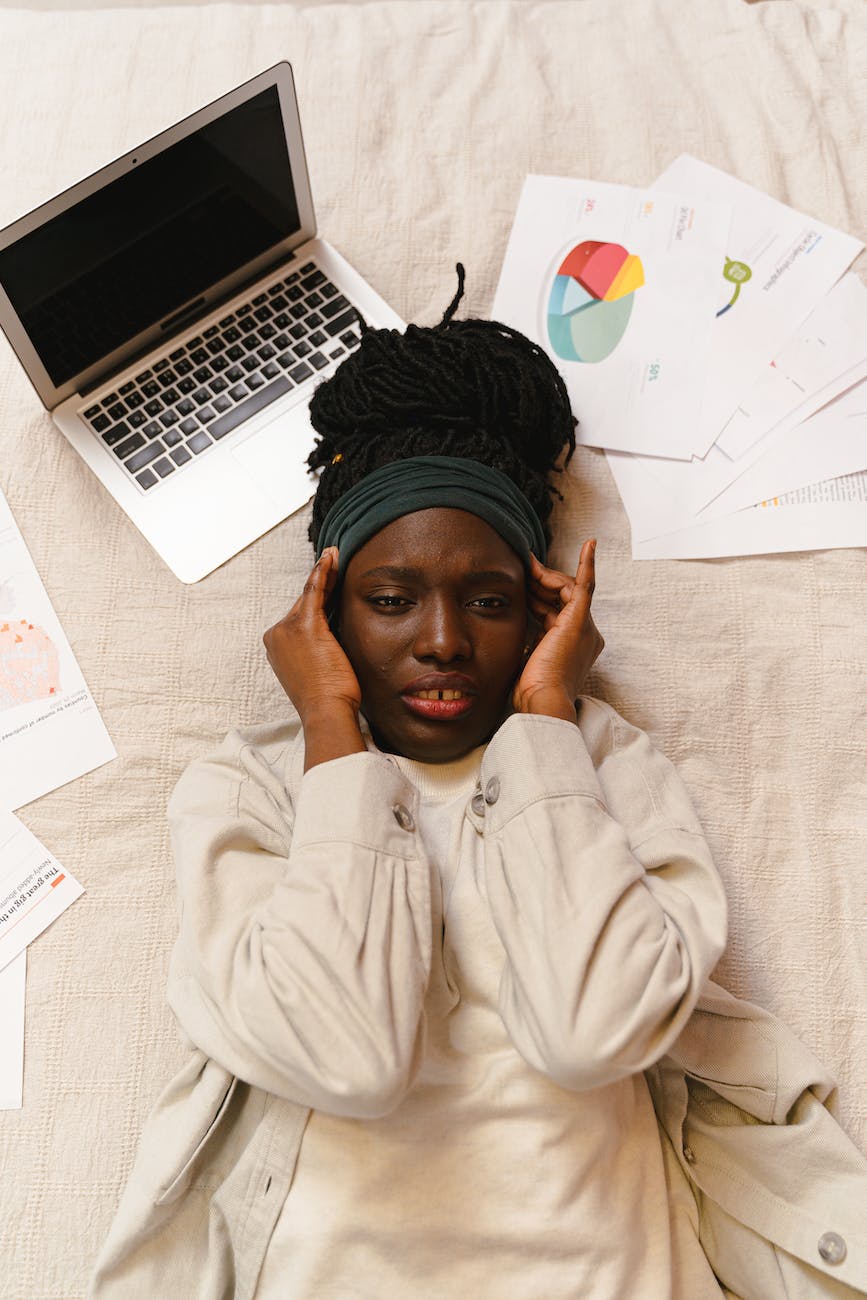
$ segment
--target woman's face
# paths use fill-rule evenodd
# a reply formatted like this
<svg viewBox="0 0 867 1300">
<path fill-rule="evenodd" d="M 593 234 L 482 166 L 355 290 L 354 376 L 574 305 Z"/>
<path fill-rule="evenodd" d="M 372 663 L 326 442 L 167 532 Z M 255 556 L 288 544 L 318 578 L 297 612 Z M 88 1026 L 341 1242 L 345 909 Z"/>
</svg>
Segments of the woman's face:
<svg viewBox="0 0 867 1300">
<path fill-rule="evenodd" d="M 339 603 L 339 638 L 362 688 L 362 710 L 380 747 L 420 761 L 447 763 L 488 740 L 510 708 L 511 692 L 523 663 L 528 627 L 525 572 L 521 560 L 492 527 L 471 513 L 451 508 L 432 508 L 406 515 L 386 526 L 355 553 L 347 566 Z"/>
</svg>

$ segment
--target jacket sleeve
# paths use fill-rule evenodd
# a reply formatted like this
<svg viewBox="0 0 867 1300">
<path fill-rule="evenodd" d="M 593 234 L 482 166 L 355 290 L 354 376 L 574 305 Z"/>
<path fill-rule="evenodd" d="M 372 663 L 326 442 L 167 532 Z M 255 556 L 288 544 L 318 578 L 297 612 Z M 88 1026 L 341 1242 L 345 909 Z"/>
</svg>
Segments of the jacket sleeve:
<svg viewBox="0 0 867 1300">
<path fill-rule="evenodd" d="M 169 816 L 179 892 L 180 929 L 171 964 L 168 996 L 182 1029 L 194 1045 L 242 1079 L 289 1100 L 340 1115 L 371 1118 L 394 1109 L 411 1083 L 422 1058 L 423 1002 L 432 957 L 429 871 L 415 827 L 416 793 L 400 772 L 380 754 L 355 754 L 317 766 L 304 775 L 293 807 L 281 771 L 267 762 L 262 752 L 234 733 L 214 758 L 193 764 L 182 777 L 170 801 Z"/>
<path fill-rule="evenodd" d="M 647 1068 L 668 1050 L 688 1020 L 707 977 L 723 950 L 726 934 L 726 905 L 723 889 L 685 789 L 672 767 L 642 732 L 626 724 L 609 706 L 583 699 L 579 726 L 542 716 L 514 715 L 488 746 L 481 773 L 488 804 L 484 819 L 486 877 L 489 905 L 506 954 L 499 995 L 499 1011 L 515 1045 L 529 1064 L 567 1089 L 593 1089 Z"/>
</svg>

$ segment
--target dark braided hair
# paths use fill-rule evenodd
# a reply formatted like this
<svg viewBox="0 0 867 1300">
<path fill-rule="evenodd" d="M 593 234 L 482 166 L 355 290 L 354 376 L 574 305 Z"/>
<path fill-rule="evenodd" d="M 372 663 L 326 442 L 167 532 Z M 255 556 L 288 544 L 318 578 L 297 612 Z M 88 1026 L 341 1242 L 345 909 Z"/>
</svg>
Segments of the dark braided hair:
<svg viewBox="0 0 867 1300">
<path fill-rule="evenodd" d="M 309 533 L 314 546 L 327 511 L 356 482 L 383 464 L 418 455 L 446 455 L 471 458 L 503 471 L 523 492 L 537 512 L 550 543 L 549 518 L 557 491 L 549 479 L 565 446 L 567 464 L 575 448 L 574 421 L 565 384 L 547 355 L 528 338 L 503 324 L 481 319 L 453 320 L 464 289 L 464 267 L 458 263 L 458 290 L 438 326 L 408 326 L 405 332 L 363 327 L 360 345 L 316 391 L 310 406 L 311 422 L 319 437 L 307 461 L 312 471 L 321 470 Z"/>
</svg>

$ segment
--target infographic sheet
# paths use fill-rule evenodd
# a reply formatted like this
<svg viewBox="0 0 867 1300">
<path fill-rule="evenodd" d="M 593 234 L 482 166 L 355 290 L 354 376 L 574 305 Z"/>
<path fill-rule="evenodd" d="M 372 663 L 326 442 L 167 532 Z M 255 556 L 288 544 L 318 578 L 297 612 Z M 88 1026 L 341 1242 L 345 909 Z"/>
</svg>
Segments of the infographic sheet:
<svg viewBox="0 0 867 1300">
<path fill-rule="evenodd" d="M 582 444 L 649 455 L 688 459 L 697 449 L 697 430 L 720 277 L 732 219 L 728 204 L 586 180 L 529 175 L 523 187 L 492 310 L 493 317 L 517 328 L 545 348 L 564 377 L 578 423 L 576 437 Z"/>
<path fill-rule="evenodd" d="M 714 315 L 713 339 L 696 454 L 702 456 L 719 437 L 753 387 L 801 324 L 830 290 L 864 246 L 861 241 L 793 209 L 736 178 L 687 154 L 682 154 L 662 173 L 653 186 L 654 193 L 693 194 L 696 201 L 715 201 L 731 204 L 733 216 Z"/>
<path fill-rule="evenodd" d="M 0 491 L 0 809 L 13 810 L 114 758 L 117 754 L 5 498 Z"/>
</svg>

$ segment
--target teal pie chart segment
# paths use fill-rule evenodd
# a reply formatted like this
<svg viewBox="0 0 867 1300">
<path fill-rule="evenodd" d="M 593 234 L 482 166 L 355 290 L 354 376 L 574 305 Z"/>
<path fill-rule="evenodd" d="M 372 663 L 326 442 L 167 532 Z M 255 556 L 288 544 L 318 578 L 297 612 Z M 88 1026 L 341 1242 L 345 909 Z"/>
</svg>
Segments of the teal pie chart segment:
<svg viewBox="0 0 867 1300">
<path fill-rule="evenodd" d="M 569 314 L 548 313 L 549 340 L 557 356 L 566 360 L 595 364 L 609 357 L 625 333 L 633 308 L 633 294 L 611 302 L 593 300 Z"/>
</svg>

